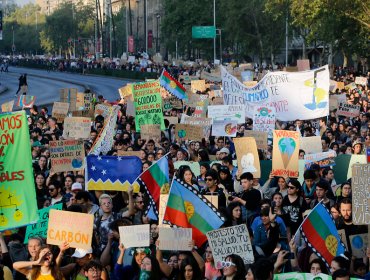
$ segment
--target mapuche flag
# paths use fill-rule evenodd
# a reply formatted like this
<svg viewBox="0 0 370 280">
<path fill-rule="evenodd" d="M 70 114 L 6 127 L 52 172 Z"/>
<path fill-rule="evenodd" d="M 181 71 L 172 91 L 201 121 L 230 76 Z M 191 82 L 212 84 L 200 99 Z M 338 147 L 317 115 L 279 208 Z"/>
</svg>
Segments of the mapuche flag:
<svg viewBox="0 0 370 280">
<path fill-rule="evenodd" d="M 302 234 L 306 242 L 313 250 L 317 255 L 321 257 L 326 264 L 329 265 L 335 256 L 343 255 L 345 251 L 345 247 L 341 240 L 332 218 L 329 212 L 326 208 L 322 203 L 318 203 L 316 207 L 309 214 L 302 224 L 301 229 Z"/>
<path fill-rule="evenodd" d="M 207 240 L 206 233 L 219 228 L 224 224 L 224 218 L 218 210 L 203 196 L 193 187 L 178 179 L 174 178 L 170 191 L 166 208 L 163 222 L 172 225 L 185 228 L 192 228 L 192 235 L 196 245 L 199 247 Z"/>
<path fill-rule="evenodd" d="M 180 99 L 186 99 L 186 89 L 174 78 L 164 69 L 159 79 L 160 85 L 164 88 L 170 93 Z"/>
</svg>

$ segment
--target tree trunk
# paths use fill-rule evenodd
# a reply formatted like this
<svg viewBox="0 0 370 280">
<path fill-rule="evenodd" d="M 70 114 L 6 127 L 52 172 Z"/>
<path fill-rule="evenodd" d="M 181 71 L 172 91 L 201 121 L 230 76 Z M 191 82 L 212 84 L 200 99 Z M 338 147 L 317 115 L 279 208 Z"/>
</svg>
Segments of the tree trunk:
<svg viewBox="0 0 370 280">
<path fill-rule="evenodd" d="M 302 36 L 303 41 L 302 44 L 302 59 L 306 59 L 307 58 L 306 53 L 306 41 L 305 37 Z"/>
<path fill-rule="evenodd" d="M 343 58 L 343 68 L 348 66 L 348 57 L 344 50 L 342 50 Z"/>
<path fill-rule="evenodd" d="M 332 43 L 329 43 L 329 51 L 328 60 L 329 68 L 333 63 L 333 47 Z"/>
</svg>

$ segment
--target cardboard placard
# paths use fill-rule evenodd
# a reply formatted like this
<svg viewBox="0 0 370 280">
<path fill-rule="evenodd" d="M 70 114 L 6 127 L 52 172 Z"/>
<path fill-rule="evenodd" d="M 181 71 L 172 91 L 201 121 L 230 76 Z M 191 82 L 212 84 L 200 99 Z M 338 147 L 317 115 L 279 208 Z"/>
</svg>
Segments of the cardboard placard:
<svg viewBox="0 0 370 280">
<path fill-rule="evenodd" d="M 260 178 L 261 176 L 260 164 L 258 152 L 256 142 L 254 138 L 250 137 L 243 137 L 241 138 L 237 138 L 233 139 L 236 151 L 237 156 L 238 168 L 242 173 L 249 172 L 253 174 L 254 178 Z"/>
<path fill-rule="evenodd" d="M 274 130 L 273 137 L 273 142 L 272 167 L 272 176 L 278 176 L 294 178 L 298 178 L 299 174 L 299 167 L 298 162 L 300 133 L 296 131 L 280 130 Z"/>
<path fill-rule="evenodd" d="M 343 102 L 339 102 L 337 113 L 339 115 L 345 116 L 348 117 L 355 117 L 359 116 L 360 112 L 360 105 L 346 104 L 348 103 Z"/>
<path fill-rule="evenodd" d="M 304 150 L 306 154 L 313 154 L 322 152 L 321 136 L 313 136 L 311 137 L 301 137 L 300 140 L 300 149 Z"/>
<path fill-rule="evenodd" d="M 158 124 L 145 124 L 141 126 L 141 132 L 140 130 L 141 138 L 142 139 L 148 139 L 146 140 L 155 139 L 160 140 L 161 138 L 161 134 L 160 125 Z"/>
<path fill-rule="evenodd" d="M 91 93 L 77 93 L 76 103 L 76 107 L 77 111 L 88 110 L 92 109 L 92 99 L 93 97 Z"/>
<path fill-rule="evenodd" d="M 209 104 L 209 100 L 207 95 L 200 95 L 200 101 L 196 103 L 195 110 L 192 116 L 195 117 L 206 117 L 208 105 Z"/>
<path fill-rule="evenodd" d="M 202 141 L 202 138 L 204 138 L 203 132 L 203 128 L 200 126 L 191 125 L 185 124 L 176 124 L 175 130 L 175 134 L 177 138 L 192 140 L 198 141 Z"/>
<path fill-rule="evenodd" d="M 249 130 L 245 130 L 244 132 L 244 136 L 247 137 L 251 137 L 255 139 L 256 141 L 257 147 L 258 149 L 262 149 L 264 150 L 268 148 L 268 141 L 267 143 L 268 136 L 266 132 Z"/>
<path fill-rule="evenodd" d="M 11 100 L 11 101 L 4 103 L 1 105 L 2 113 L 8 112 L 12 112 L 14 104 L 14 100 Z"/>
<path fill-rule="evenodd" d="M 74 111 L 72 112 L 72 116 L 75 117 L 80 117 L 93 118 L 95 117 L 95 113 L 94 109 L 89 109 L 91 110 L 86 110 Z"/>
<path fill-rule="evenodd" d="M 132 95 L 132 88 L 131 84 L 127 84 L 127 85 L 118 89 L 119 93 L 121 98 L 126 98 L 128 96 Z"/>
<path fill-rule="evenodd" d="M 352 211 L 353 223 L 356 225 L 370 225 L 370 202 L 368 196 L 370 189 L 370 164 L 354 164 L 352 167 L 352 200 L 353 202 L 352 207 Z"/>
<path fill-rule="evenodd" d="M 344 89 L 345 88 L 347 90 L 352 90 L 357 88 L 357 86 L 353 81 L 352 83 L 345 85 Z"/>
<path fill-rule="evenodd" d="M 183 105 L 181 100 L 174 96 L 170 96 L 170 97 L 165 98 L 161 101 L 163 101 L 163 109 L 165 110 L 178 109 L 182 109 Z"/>
<path fill-rule="evenodd" d="M 118 156 L 135 156 L 140 157 L 140 151 L 126 151 L 118 150 L 117 153 Z"/>
<path fill-rule="evenodd" d="M 340 90 L 345 89 L 345 85 L 344 82 L 337 82 L 337 88 Z"/>
<path fill-rule="evenodd" d="M 27 226 L 24 240 L 24 244 L 28 243 L 29 238 L 36 237 L 46 238 L 47 237 L 47 233 L 49 218 L 49 211 L 52 209 L 62 210 L 63 203 L 59 203 L 48 207 L 47 208 L 43 208 L 38 210 L 38 215 L 39 219 L 38 219 L 37 223 L 33 224 Z"/>
<path fill-rule="evenodd" d="M 66 117 L 64 123 L 63 138 L 66 139 L 72 138 L 77 139 L 88 139 L 90 135 L 91 127 L 91 120 L 90 118 L 80 117 Z"/>
<path fill-rule="evenodd" d="M 201 126 L 203 127 L 204 138 L 208 138 L 210 135 L 212 123 L 212 119 L 208 118 L 204 118 L 190 117 L 183 114 L 181 117 L 181 123 L 185 124 Z"/>
<path fill-rule="evenodd" d="M 179 117 L 164 117 L 164 119 L 167 119 L 170 125 L 171 124 L 178 124 L 179 119 L 177 118 Z"/>
<path fill-rule="evenodd" d="M 64 119 L 66 118 L 68 113 L 70 104 L 69 103 L 61 102 L 54 102 L 52 110 L 52 117 L 58 118 L 57 119 L 57 123 L 63 123 Z"/>
<path fill-rule="evenodd" d="M 205 80 L 192 80 L 191 83 L 191 92 L 196 93 L 197 91 L 204 92 L 206 89 L 206 85 Z"/>
<path fill-rule="evenodd" d="M 192 242 L 192 229 L 190 228 L 177 228 L 159 227 L 159 248 L 160 250 L 179 251 L 191 251 L 192 249 L 191 240 Z"/>
<path fill-rule="evenodd" d="M 303 71 L 310 70 L 310 60 L 308 59 L 304 59 L 300 60 L 297 60 L 297 63 L 298 71 Z"/>
<path fill-rule="evenodd" d="M 119 227 L 120 241 L 124 246 L 125 248 L 144 247 L 149 247 L 150 243 L 150 225 L 148 224 L 142 224 L 144 225 L 123 226 Z"/>
<path fill-rule="evenodd" d="M 272 138 L 272 133 L 275 128 L 276 118 L 276 112 L 275 107 L 267 106 L 257 106 L 254 108 L 253 119 L 253 130 L 256 131 L 262 131 L 267 132 L 269 138 Z"/>
<path fill-rule="evenodd" d="M 84 140 L 60 140 L 58 141 L 50 141 L 49 144 L 51 164 L 52 171 L 54 172 L 77 171 L 83 169 L 84 163 L 85 154 L 84 149 Z"/>
<path fill-rule="evenodd" d="M 312 164 L 317 164 L 322 168 L 335 165 L 335 162 L 336 152 L 332 150 L 331 150 L 327 152 L 321 152 L 313 154 L 307 154 L 304 156 L 305 164 L 305 169 L 309 169 Z"/>
<path fill-rule="evenodd" d="M 222 263 L 228 255 L 232 254 L 236 254 L 240 256 L 243 260 L 245 264 L 250 264 L 254 263 L 254 258 L 252 246 L 248 230 L 245 224 L 223 228 L 207 232 L 207 238 L 210 246 L 212 250 L 215 266 L 216 268 L 221 269 L 222 267 Z"/>
<path fill-rule="evenodd" d="M 26 95 L 19 95 L 18 99 L 17 97 L 17 101 L 16 105 L 21 108 L 32 108 L 35 103 L 36 99 L 36 96 Z"/>
<path fill-rule="evenodd" d="M 352 255 L 356 257 L 357 258 L 362 258 L 366 257 L 366 253 L 368 242 L 368 234 L 366 233 L 364 234 L 362 234 L 350 235 L 349 238 L 352 250 Z"/>
<path fill-rule="evenodd" d="M 362 85 L 362 86 L 366 86 L 367 84 L 367 77 L 363 77 L 357 76 L 355 79 L 355 84 Z"/>
<path fill-rule="evenodd" d="M 208 106 L 208 118 L 216 119 L 217 118 L 235 118 L 237 119 L 239 124 L 241 124 L 245 123 L 245 114 L 244 105 L 217 105 L 213 106 Z"/>
<path fill-rule="evenodd" d="M 76 106 L 77 100 L 77 96 L 78 90 L 75 88 L 63 88 L 65 89 L 60 89 L 60 102 L 66 103 L 70 103 L 70 107 L 69 108 L 70 112 L 74 111 L 78 111 Z"/>
<path fill-rule="evenodd" d="M 79 248 L 87 250 L 91 248 L 91 244 L 92 240 L 93 232 L 94 215 L 90 214 L 72 212 L 68 211 L 63 211 L 51 209 L 49 213 L 49 221 L 47 233 L 47 244 L 60 245 L 64 242 L 68 242 L 71 248 Z"/>
</svg>

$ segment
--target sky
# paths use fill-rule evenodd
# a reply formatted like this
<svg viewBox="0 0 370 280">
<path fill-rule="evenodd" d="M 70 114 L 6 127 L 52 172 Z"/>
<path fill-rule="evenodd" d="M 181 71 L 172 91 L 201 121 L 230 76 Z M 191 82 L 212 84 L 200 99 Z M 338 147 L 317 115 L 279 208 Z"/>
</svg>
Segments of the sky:
<svg viewBox="0 0 370 280">
<path fill-rule="evenodd" d="M 18 5 L 23 6 L 24 4 L 31 3 L 29 2 L 35 3 L 35 1 L 33 0 L 15 0 L 15 3 Z"/>
</svg>

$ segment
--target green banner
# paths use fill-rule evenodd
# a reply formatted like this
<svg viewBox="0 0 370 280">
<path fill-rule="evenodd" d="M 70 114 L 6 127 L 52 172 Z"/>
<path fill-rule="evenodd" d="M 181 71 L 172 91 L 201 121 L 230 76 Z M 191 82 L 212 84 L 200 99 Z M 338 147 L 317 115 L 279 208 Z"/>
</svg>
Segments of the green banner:
<svg viewBox="0 0 370 280">
<path fill-rule="evenodd" d="M 333 278 L 329 275 L 323 274 L 322 273 L 315 275 L 308 273 L 290 272 L 291 273 L 274 274 L 274 280 L 330 280 Z M 349 278 L 352 280 L 360 280 L 357 278 L 351 278 L 353 277 Z"/>
<path fill-rule="evenodd" d="M 135 111 L 135 119 L 136 131 L 140 133 L 140 127 L 145 124 L 161 124 L 161 130 L 165 129 L 162 107 L 162 99 L 160 93 L 160 85 L 158 80 L 152 82 L 148 82 L 136 83 L 132 84 L 132 90 L 134 99 Z"/>
<path fill-rule="evenodd" d="M 24 242 L 24 244 L 27 244 L 30 237 L 31 238 L 37 236 L 42 238 L 46 238 L 47 237 L 47 233 L 49 217 L 49 211 L 52 209 L 62 210 L 63 203 L 59 203 L 49 207 L 40 209 L 38 211 L 38 222 L 34 224 L 30 225 L 27 226 L 26 231 Z"/>
<path fill-rule="evenodd" d="M 1 133 L 0 138 L 0 231 L 12 228 L 23 226 L 37 221 L 37 207 L 32 164 L 29 130 L 25 110 L 18 112 L 6 113 L 0 115 L 0 129 Z"/>
</svg>

